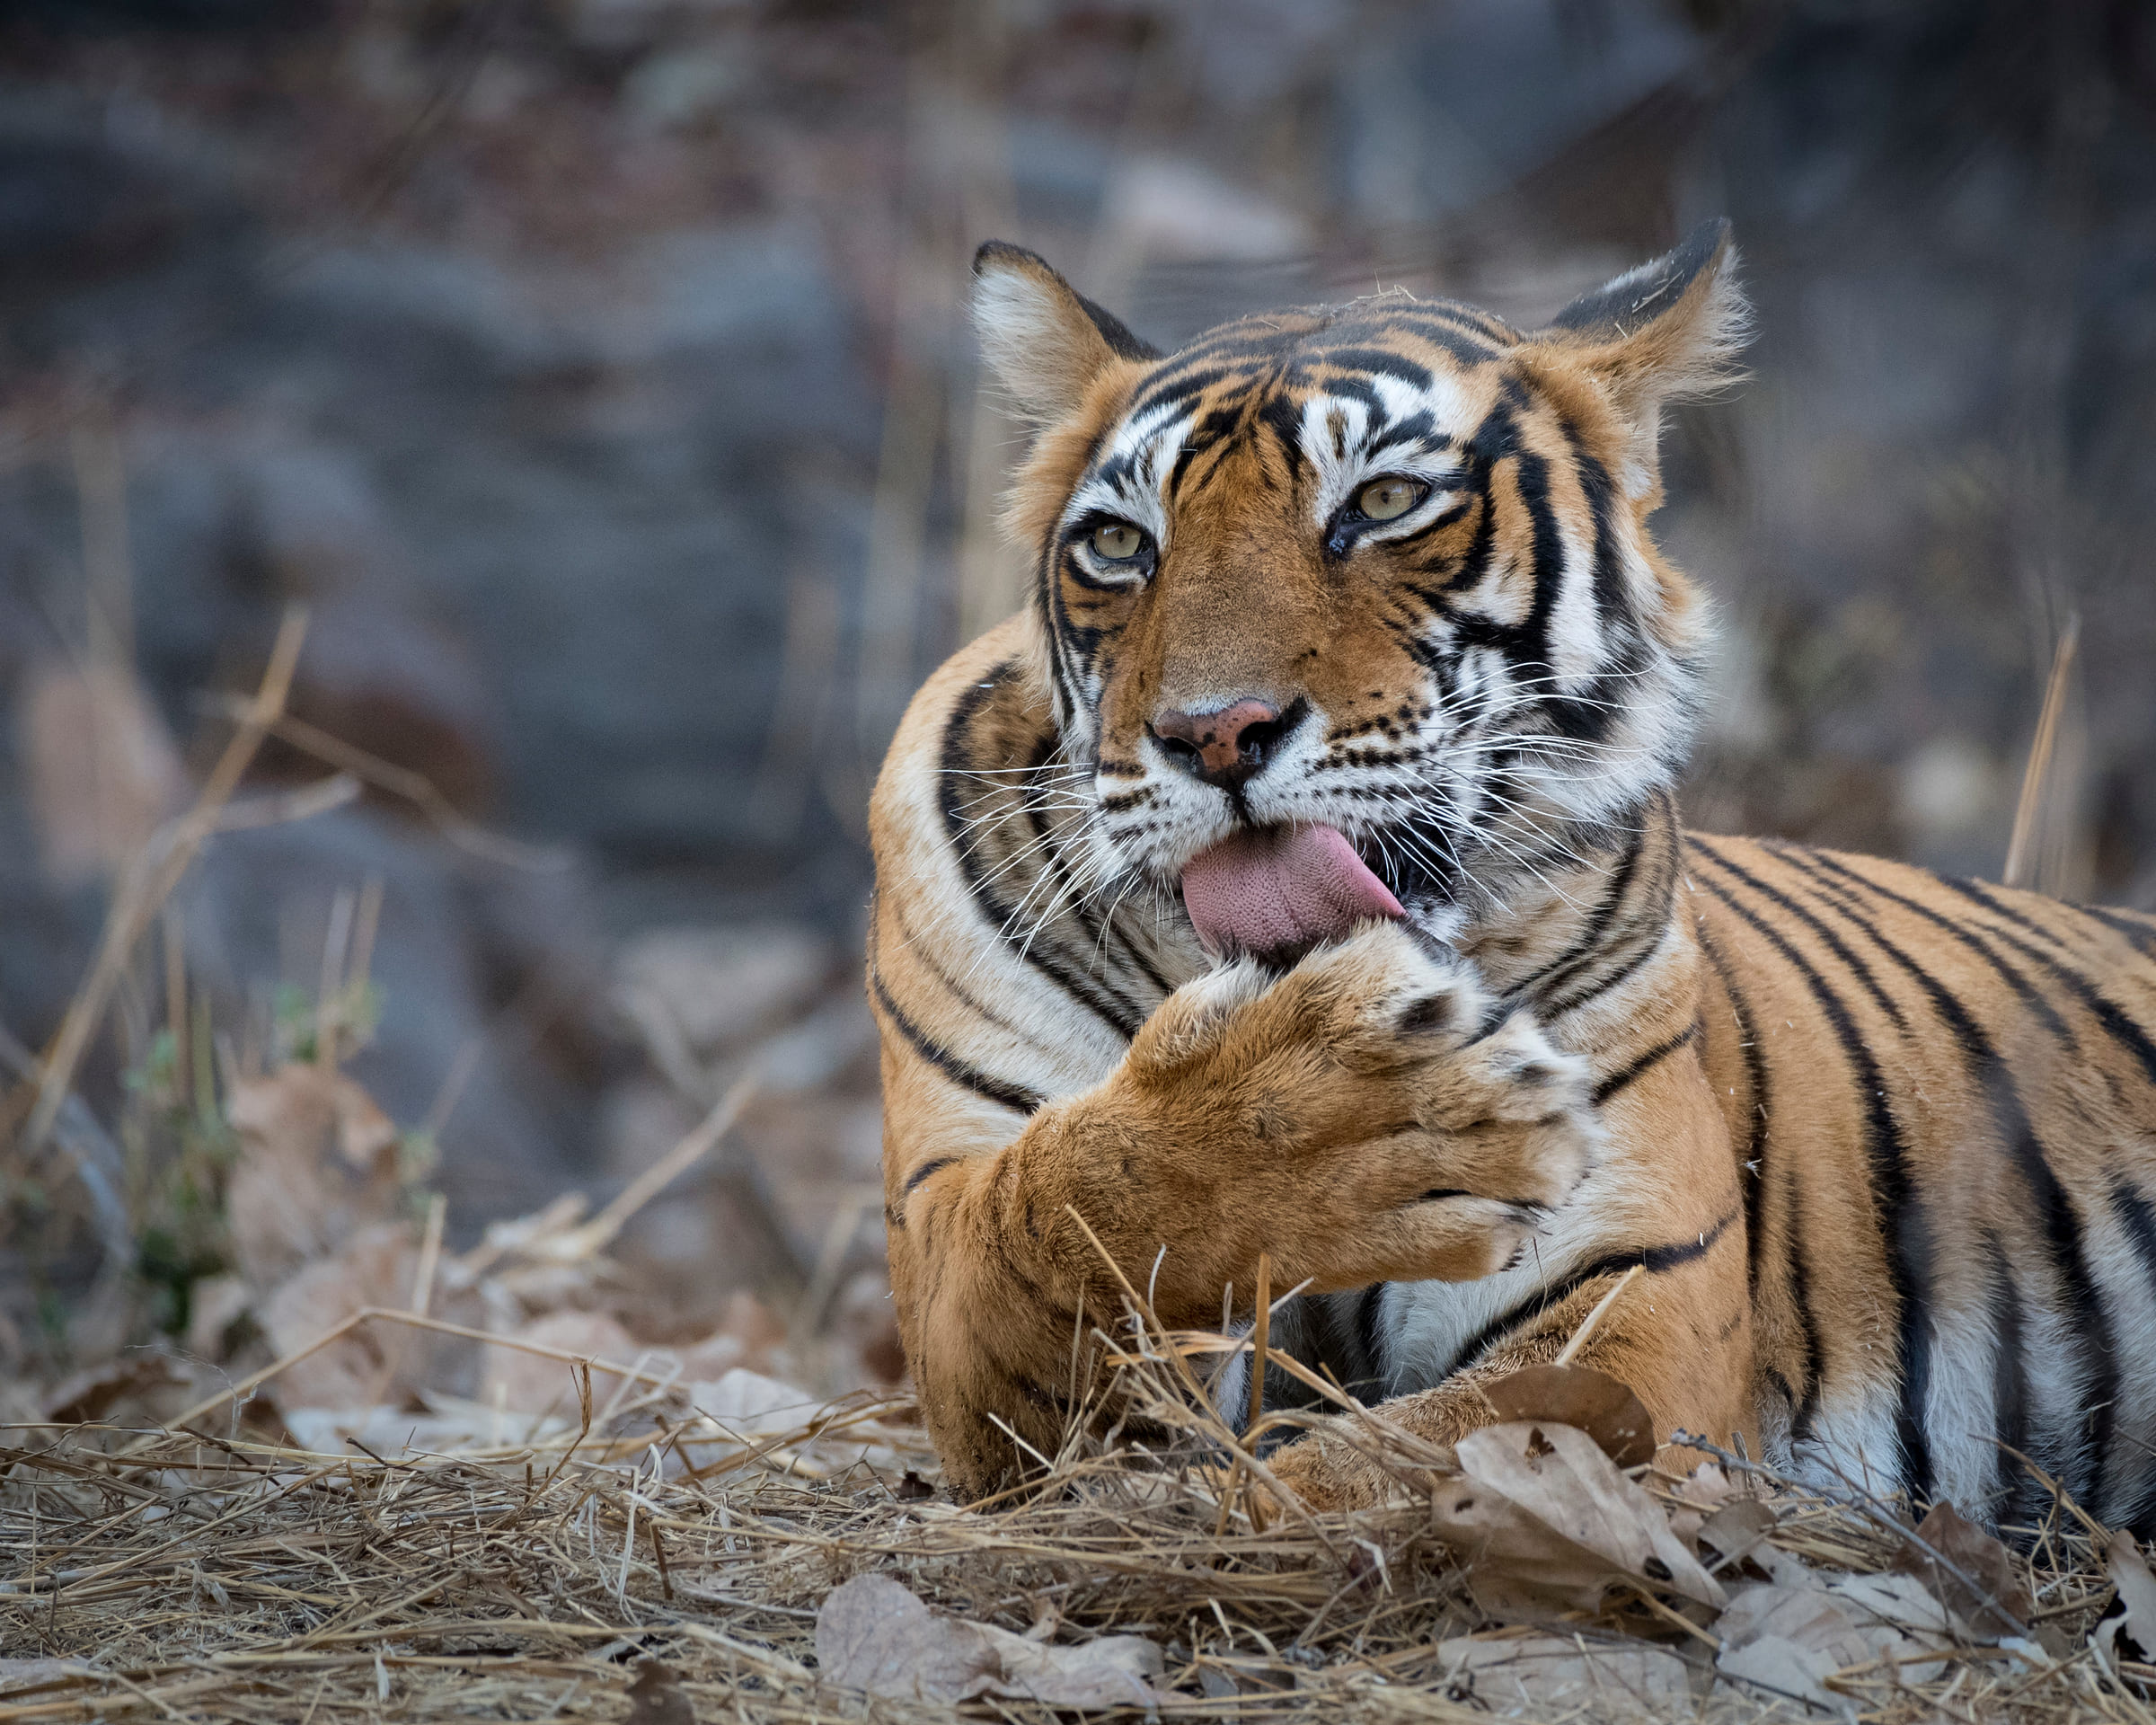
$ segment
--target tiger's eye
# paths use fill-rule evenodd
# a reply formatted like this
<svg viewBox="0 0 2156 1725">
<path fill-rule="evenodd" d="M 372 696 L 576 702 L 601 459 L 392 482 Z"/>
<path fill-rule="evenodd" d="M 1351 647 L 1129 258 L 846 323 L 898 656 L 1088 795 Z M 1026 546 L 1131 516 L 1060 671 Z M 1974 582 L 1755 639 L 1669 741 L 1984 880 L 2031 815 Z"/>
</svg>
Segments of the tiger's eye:
<svg viewBox="0 0 2156 1725">
<path fill-rule="evenodd" d="M 1390 520 L 1403 515 L 1421 500 L 1427 488 L 1412 481 L 1392 478 L 1379 480 L 1363 488 L 1356 500 L 1356 509 L 1367 518 L 1375 521 Z"/>
<path fill-rule="evenodd" d="M 1135 557 L 1143 548 L 1144 536 L 1141 530 L 1127 523 L 1109 522 L 1097 526 L 1091 535 L 1091 547 L 1097 554 L 1109 561 L 1126 561 Z"/>
</svg>

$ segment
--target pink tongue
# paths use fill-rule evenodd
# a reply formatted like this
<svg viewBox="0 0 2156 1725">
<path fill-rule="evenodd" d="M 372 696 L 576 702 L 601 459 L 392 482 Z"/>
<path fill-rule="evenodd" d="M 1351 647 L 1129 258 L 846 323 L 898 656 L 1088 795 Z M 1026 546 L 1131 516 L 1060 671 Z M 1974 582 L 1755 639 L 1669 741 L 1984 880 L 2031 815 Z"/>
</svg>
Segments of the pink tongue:
<svg viewBox="0 0 2156 1725">
<path fill-rule="evenodd" d="M 1328 825 L 1241 832 L 1191 860 L 1180 878 L 1186 907 L 1204 944 L 1213 953 L 1247 952 L 1259 954 L 1309 946 L 1344 934 L 1357 920 L 1401 917 L 1405 911 L 1382 881 L 1365 865 L 1341 833 Z"/>
</svg>

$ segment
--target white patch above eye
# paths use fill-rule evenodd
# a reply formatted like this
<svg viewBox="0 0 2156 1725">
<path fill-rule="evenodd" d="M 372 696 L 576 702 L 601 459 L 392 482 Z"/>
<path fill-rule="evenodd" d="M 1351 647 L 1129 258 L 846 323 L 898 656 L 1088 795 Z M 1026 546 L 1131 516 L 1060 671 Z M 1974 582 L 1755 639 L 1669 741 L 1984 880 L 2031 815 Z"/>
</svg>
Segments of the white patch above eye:
<svg viewBox="0 0 2156 1725">
<path fill-rule="evenodd" d="M 1096 462 L 1094 471 L 1073 492 L 1058 522 L 1057 537 L 1065 539 L 1087 518 L 1109 517 L 1133 524 L 1151 536 L 1157 555 L 1165 555 L 1171 527 L 1165 500 L 1166 487 L 1189 423 L 1188 417 L 1171 405 L 1150 411 L 1119 428 Z M 1098 557 L 1081 539 L 1074 550 L 1088 575 L 1106 584 L 1132 583 L 1143 579 L 1142 571 Z"/>
<path fill-rule="evenodd" d="M 1381 406 L 1378 413 L 1358 397 L 1321 394 L 1304 402 L 1299 444 L 1317 476 L 1312 509 L 1313 525 L 1322 533 L 1364 485 L 1383 476 L 1401 476 L 1420 480 L 1430 487 L 1429 494 L 1404 515 L 1364 528 L 1358 536 L 1372 541 L 1419 530 L 1454 500 L 1454 483 L 1465 466 L 1450 440 L 1460 426 L 1459 392 L 1443 379 L 1427 390 L 1396 378 L 1374 375 L 1366 380 Z M 1405 423 L 1427 415 L 1428 433 L 1385 443 Z"/>
</svg>

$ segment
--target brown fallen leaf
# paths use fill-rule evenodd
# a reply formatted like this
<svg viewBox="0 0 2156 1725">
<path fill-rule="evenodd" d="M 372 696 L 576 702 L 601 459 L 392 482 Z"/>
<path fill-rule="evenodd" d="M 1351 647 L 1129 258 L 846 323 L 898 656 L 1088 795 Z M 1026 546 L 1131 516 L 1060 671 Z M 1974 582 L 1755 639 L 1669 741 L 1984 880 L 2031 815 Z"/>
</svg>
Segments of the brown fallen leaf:
<svg viewBox="0 0 2156 1725">
<path fill-rule="evenodd" d="M 271 1347 L 281 1356 L 304 1350 L 364 1306 L 402 1306 L 410 1296 L 417 1254 L 405 1227 L 389 1224 L 365 1229 L 321 1259 L 300 1269 L 278 1286 L 258 1306 Z M 437 1352 L 435 1338 L 416 1332 L 392 1345 L 380 1324 L 366 1324 L 288 1366 L 277 1381 L 280 1402 L 290 1408 L 356 1409 L 393 1396 L 400 1398 L 415 1384 L 425 1382 Z"/>
<path fill-rule="evenodd" d="M 1733 1569 L 1754 1553 L 1777 1524 L 1776 1515 L 1765 1503 L 1754 1499 L 1734 1499 L 1726 1503 L 1701 1524 L 1696 1536 L 1719 1554 L 1724 1567 Z"/>
<path fill-rule="evenodd" d="M 187 797 L 187 777 L 169 730 L 130 669 L 98 665 L 83 670 L 49 662 L 31 667 L 25 675 L 17 706 L 17 746 L 44 868 L 54 880 L 67 884 L 113 872 L 126 864 L 167 816 L 176 811 Z"/>
<path fill-rule="evenodd" d="M 2091 1639 L 2113 1662 L 2122 1658 L 2146 1663 L 2156 1651 L 2156 1574 L 2152 1574 L 2132 1535 L 2123 1531 L 2114 1533 L 2104 1552 L 2106 1568 L 2116 1590 L 2116 1601 L 2092 1632 Z"/>
<path fill-rule="evenodd" d="M 1521 1422 L 1483 1428 L 1461 1439 L 1456 1451 L 1462 1477 L 1441 1487 L 1432 1499 L 1438 1535 L 1470 1561 L 1476 1597 L 1496 1615 L 1512 1609 L 1599 1609 L 1610 1588 L 1626 1582 L 1714 1608 L 1724 1604 L 1725 1592 L 1675 1536 L 1665 1511 L 1581 1429 L 1552 1423 Z"/>
<path fill-rule="evenodd" d="M 1546 1717 L 1575 1716 L 1594 1720 L 1663 1720 L 1689 1717 L 1696 1710 L 1688 1666 L 1674 1654 L 1643 1643 L 1612 1645 L 1555 1634 L 1536 1634 L 1502 1639 L 1457 1638 L 1439 1641 L 1435 1650 L 1449 1690 L 1495 1713 Z"/>
<path fill-rule="evenodd" d="M 181 1381 L 172 1375 L 168 1362 L 158 1354 L 137 1353 L 85 1368 L 66 1376 L 45 1396 L 40 1411 L 43 1420 L 64 1424 L 95 1422 L 123 1400 Z"/>
<path fill-rule="evenodd" d="M 697 1725 L 690 1697 L 682 1690 L 677 1674 L 657 1659 L 645 1659 L 637 1666 L 635 1677 L 627 1694 L 630 1705 L 625 1725 Z"/>
<path fill-rule="evenodd" d="M 888 1576 L 867 1575 L 846 1582 L 827 1596 L 817 1616 L 816 1644 L 819 1670 L 826 1681 L 885 1697 L 947 1705 L 978 1698 L 1028 1700 L 1075 1710 L 1098 1710 L 1125 1706 L 1156 1707 L 1165 1697 L 1149 1681 L 1165 1668 L 1160 1649 L 1139 1637 L 1109 1637 L 1075 1647 L 1034 1642 L 1006 1630 L 936 1614 Z"/>
<path fill-rule="evenodd" d="M 1522 1367 L 1481 1386 L 1500 1422 L 1551 1421 L 1586 1430 L 1621 1469 L 1652 1462 L 1657 1447 L 1651 1416 L 1630 1385 L 1591 1367 L 1548 1365 Z"/>
<path fill-rule="evenodd" d="M 225 1358 L 225 1340 L 234 1324 L 248 1314 L 254 1302 L 254 1293 L 242 1278 L 231 1274 L 198 1278 L 190 1288 L 190 1313 L 186 1340 L 189 1352 L 213 1362 Z"/>
<path fill-rule="evenodd" d="M 567 1413 L 573 1424 L 579 1410 L 579 1368 L 563 1360 L 508 1347 L 489 1348 L 486 1368 L 478 1400 L 521 1414 Z M 561 1311 L 538 1317 L 509 1332 L 513 1340 L 633 1367 L 643 1350 L 614 1318 L 595 1312 Z M 594 1367 L 591 1372 L 591 1392 L 596 1406 L 604 1408 L 624 1382 L 619 1374 Z"/>
<path fill-rule="evenodd" d="M 1716 1665 L 1721 1675 L 1833 1708 L 1847 1701 L 1828 1687 L 1828 1680 L 1850 1668 L 1893 1659 L 1900 1680 L 1922 1684 L 1938 1676 L 1944 1667 L 1936 1661 L 1900 1662 L 1950 1644 L 1951 1623 L 1944 1607 L 1913 1579 L 1904 1576 L 1845 1576 L 1829 1584 L 1763 1584 L 1737 1589 L 1715 1627 L 1723 1643 Z"/>
<path fill-rule="evenodd" d="M 1948 1501 L 1934 1505 L 1917 1527 L 1915 1540 L 1905 1544 L 1894 1563 L 1895 1572 L 1913 1576 L 1960 1618 L 1972 1635 L 1987 1640 L 2028 1636 L 2035 1606 L 2018 1574 L 2010 1553 L 2000 1541 L 1960 1515 Z"/>
<path fill-rule="evenodd" d="M 234 1084 L 226 1114 L 240 1141 L 226 1198 L 231 1235 L 240 1270 L 255 1290 L 265 1291 L 298 1267 L 317 1261 L 371 1224 L 385 1222 L 395 1214 L 398 1177 L 395 1126 L 358 1084 L 339 1071 L 296 1061 L 263 1077 Z"/>
</svg>

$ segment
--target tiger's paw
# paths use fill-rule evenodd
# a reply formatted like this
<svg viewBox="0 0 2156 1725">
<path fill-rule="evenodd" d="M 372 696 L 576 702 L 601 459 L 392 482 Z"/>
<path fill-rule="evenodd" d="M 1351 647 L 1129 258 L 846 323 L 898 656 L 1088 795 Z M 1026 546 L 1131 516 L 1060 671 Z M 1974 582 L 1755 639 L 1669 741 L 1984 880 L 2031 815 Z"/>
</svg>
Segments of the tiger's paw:
<svg viewBox="0 0 2156 1725">
<path fill-rule="evenodd" d="M 1405 1482 L 1397 1479 L 1348 1444 L 1318 1430 L 1275 1452 L 1264 1464 L 1270 1482 L 1259 1482 L 1255 1491 L 1266 1499 L 1266 1509 L 1274 1515 L 1299 1508 L 1319 1514 L 1368 1508 L 1409 1495 Z M 1293 1494 L 1294 1506 L 1277 1503 L 1277 1491 Z"/>
<path fill-rule="evenodd" d="M 1469 1279 L 1505 1269 L 1548 1213 L 1564 1201 L 1586 1170 L 1597 1134 L 1586 1063 L 1557 1050 L 1525 1013 L 1498 1018 L 1471 965 L 1427 948 L 1400 924 L 1377 924 L 1312 954 L 1277 979 L 1249 962 L 1228 966 L 1171 996 L 1135 1040 L 1127 1071 L 1154 1119 L 1177 1122 L 1186 1142 L 1221 1144 L 1219 1204 L 1263 1211 L 1244 1218 L 1286 1267 L 1328 1287 L 1383 1279 Z"/>
</svg>

